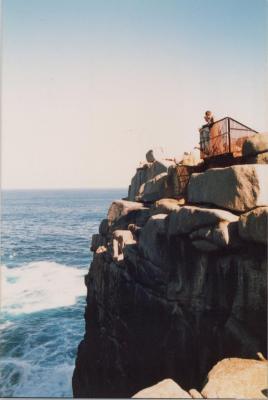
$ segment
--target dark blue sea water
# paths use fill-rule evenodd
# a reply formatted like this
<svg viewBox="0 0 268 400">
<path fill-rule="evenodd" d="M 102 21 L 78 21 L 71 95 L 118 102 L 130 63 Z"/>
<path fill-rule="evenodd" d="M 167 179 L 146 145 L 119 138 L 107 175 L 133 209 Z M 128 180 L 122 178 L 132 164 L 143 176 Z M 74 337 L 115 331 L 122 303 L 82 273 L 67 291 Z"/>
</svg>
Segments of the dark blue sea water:
<svg viewBox="0 0 268 400">
<path fill-rule="evenodd" d="M 89 245 L 92 234 L 97 232 L 99 223 L 106 216 L 108 207 L 113 200 L 124 197 L 127 193 L 123 190 L 70 190 L 6 191 L 2 192 L 1 261 L 1 309 L 0 332 L 0 396 L 27 397 L 72 397 L 71 380 L 77 347 L 84 334 L 84 321 L 83 317 L 86 291 L 83 281 L 91 260 Z"/>
</svg>

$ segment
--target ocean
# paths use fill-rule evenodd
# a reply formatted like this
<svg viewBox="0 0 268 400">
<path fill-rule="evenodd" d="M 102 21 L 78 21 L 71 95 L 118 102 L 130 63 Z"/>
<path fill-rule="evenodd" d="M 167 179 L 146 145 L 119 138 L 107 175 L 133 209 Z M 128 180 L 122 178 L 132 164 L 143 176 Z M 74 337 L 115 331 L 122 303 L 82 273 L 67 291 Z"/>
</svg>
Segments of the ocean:
<svg viewBox="0 0 268 400">
<path fill-rule="evenodd" d="M 92 234 L 97 233 L 100 221 L 106 217 L 108 207 L 112 201 L 126 196 L 124 189 L 92 190 L 16 190 L 2 192 L 1 257 L 1 308 L 0 331 L 0 397 L 72 397 L 71 380 L 75 362 L 77 347 L 84 334 L 84 313 L 86 290 L 84 283 L 84 275 L 88 272 L 91 256 L 89 248 Z"/>
</svg>

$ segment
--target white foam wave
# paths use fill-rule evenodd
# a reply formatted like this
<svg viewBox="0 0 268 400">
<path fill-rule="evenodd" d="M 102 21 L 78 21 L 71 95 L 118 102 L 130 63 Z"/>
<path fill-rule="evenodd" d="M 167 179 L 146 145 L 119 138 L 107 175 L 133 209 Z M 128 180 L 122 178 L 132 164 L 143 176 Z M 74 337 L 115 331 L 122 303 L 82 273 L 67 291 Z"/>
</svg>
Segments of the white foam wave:
<svg viewBox="0 0 268 400">
<path fill-rule="evenodd" d="M 2 323 L 0 321 L 0 331 L 4 330 L 9 327 L 13 325 L 14 324 L 10 321 L 6 321 Z"/>
<path fill-rule="evenodd" d="M 6 359 L 0 362 L 0 380 L 5 382 L 5 386 L 3 396 L 14 397 L 56 397 L 72 397 L 71 378 L 73 372 L 74 366 L 67 363 L 63 363 L 54 368 L 42 367 L 38 364 L 33 366 L 31 362 L 23 360 L 13 359 Z"/>
<path fill-rule="evenodd" d="M 5 266 L 1 266 L 1 306 L 2 312 L 14 315 L 22 313 L 30 313 L 50 309 L 74 305 L 78 296 L 82 296 L 86 294 L 86 289 L 83 280 L 86 270 L 70 267 L 55 262 L 41 261 L 38 262 L 33 262 L 23 266 L 13 268 L 9 268 Z"/>
</svg>

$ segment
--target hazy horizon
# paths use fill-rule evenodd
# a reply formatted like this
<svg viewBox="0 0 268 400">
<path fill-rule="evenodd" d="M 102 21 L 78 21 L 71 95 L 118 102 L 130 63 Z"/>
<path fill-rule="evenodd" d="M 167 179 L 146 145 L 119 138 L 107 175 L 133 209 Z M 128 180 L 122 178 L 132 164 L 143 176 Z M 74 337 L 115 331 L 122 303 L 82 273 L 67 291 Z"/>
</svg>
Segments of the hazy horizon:
<svg viewBox="0 0 268 400">
<path fill-rule="evenodd" d="M 167 156 L 179 158 L 184 151 L 189 151 L 198 144 L 198 129 L 203 123 L 203 114 L 206 109 L 212 109 L 217 120 L 228 115 L 258 131 L 268 131 L 267 94 L 267 2 L 262 0 L 106 0 L 2 0 L 2 76 L 1 183 L 3 189 L 68 189 L 127 188 L 139 162 L 145 159 L 145 152 L 151 148 L 160 146 L 165 149 Z"/>
<path fill-rule="evenodd" d="M 2 188 L 2 191 L 50 191 L 62 191 L 67 190 L 65 191 L 71 190 L 75 191 L 82 190 L 94 190 L 98 191 L 105 190 L 125 190 L 129 189 L 125 187 L 53 187 L 55 188 L 48 187 L 37 187 L 33 188 L 27 187 L 19 188 L 11 187 L 9 188 Z"/>
</svg>

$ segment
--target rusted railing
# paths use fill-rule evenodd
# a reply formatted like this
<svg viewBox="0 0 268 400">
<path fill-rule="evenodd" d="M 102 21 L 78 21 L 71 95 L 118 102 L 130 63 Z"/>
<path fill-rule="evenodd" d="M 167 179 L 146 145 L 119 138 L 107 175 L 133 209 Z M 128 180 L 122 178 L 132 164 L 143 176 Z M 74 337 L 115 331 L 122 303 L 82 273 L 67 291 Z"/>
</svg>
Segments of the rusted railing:
<svg viewBox="0 0 268 400">
<path fill-rule="evenodd" d="M 257 133 L 256 131 L 237 121 L 229 117 L 227 117 L 217 121 L 209 126 L 204 126 L 200 131 L 200 148 L 201 158 L 205 158 L 229 153 L 235 155 L 233 156 L 238 156 L 242 154 L 242 147 L 245 140 L 249 137 Z"/>
</svg>

